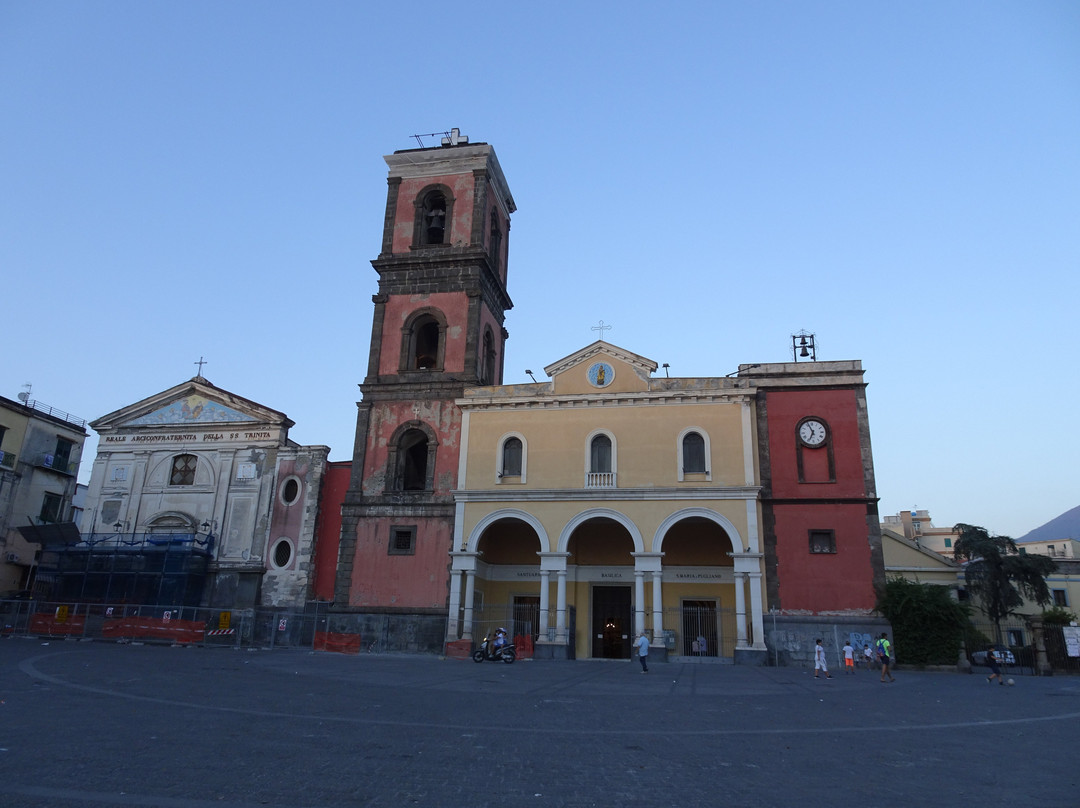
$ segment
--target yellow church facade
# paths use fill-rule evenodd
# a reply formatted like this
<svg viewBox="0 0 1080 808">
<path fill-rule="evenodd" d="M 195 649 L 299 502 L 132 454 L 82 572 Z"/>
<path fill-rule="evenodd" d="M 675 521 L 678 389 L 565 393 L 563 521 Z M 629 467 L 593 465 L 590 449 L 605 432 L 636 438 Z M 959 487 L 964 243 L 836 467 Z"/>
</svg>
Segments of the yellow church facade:
<svg viewBox="0 0 1080 808">
<path fill-rule="evenodd" d="M 766 611 L 753 394 L 739 378 L 653 379 L 656 363 L 600 340 L 544 369 L 551 381 L 533 384 L 472 388 L 457 402 L 463 413 L 446 642 L 477 642 L 499 625 L 534 644 L 537 658 L 628 658 L 634 637 L 645 632 L 656 654 L 729 658 L 766 653 L 763 618 Z"/>
</svg>

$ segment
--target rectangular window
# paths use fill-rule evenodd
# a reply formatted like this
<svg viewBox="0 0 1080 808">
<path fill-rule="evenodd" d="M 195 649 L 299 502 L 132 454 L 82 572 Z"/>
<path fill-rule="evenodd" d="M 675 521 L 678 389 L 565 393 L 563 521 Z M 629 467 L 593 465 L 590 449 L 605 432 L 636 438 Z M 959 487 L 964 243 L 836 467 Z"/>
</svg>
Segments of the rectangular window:
<svg viewBox="0 0 1080 808">
<path fill-rule="evenodd" d="M 831 530 L 809 530 L 809 546 L 811 554 L 836 554 L 835 531 Z"/>
<path fill-rule="evenodd" d="M 390 540 L 388 553 L 391 555 L 415 555 L 416 526 L 393 526 L 390 531 Z"/>
<path fill-rule="evenodd" d="M 39 517 L 40 521 L 44 523 L 55 523 L 60 521 L 61 512 L 63 500 L 60 495 L 49 493 L 44 494 L 41 510 Z"/>
<path fill-rule="evenodd" d="M 1006 631 L 1008 644 L 1010 648 L 1024 647 L 1024 634 L 1022 629 L 1007 629 Z"/>
<path fill-rule="evenodd" d="M 951 548 L 952 546 L 952 541 L 949 537 L 944 539 L 944 544 L 945 548 Z"/>
<path fill-rule="evenodd" d="M 1063 608 L 1068 607 L 1068 602 L 1067 591 L 1063 589 L 1053 589 L 1052 593 L 1054 605 Z"/>
<path fill-rule="evenodd" d="M 59 470 L 67 470 L 75 443 L 63 437 L 58 437 L 54 454 L 54 463 L 53 467 Z"/>
</svg>

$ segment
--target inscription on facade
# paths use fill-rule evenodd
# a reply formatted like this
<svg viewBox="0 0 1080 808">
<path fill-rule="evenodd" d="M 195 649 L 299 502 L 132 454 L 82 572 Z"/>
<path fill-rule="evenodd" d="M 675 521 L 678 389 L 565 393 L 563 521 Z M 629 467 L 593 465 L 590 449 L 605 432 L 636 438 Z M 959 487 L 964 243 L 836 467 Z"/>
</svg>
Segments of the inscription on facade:
<svg viewBox="0 0 1080 808">
<path fill-rule="evenodd" d="M 182 443 L 250 440 L 271 440 L 274 434 L 270 431 L 253 432 L 205 433 L 201 435 L 192 433 L 171 434 L 163 435 L 114 435 L 105 437 L 105 443 L 109 444 L 136 443 Z"/>
</svg>

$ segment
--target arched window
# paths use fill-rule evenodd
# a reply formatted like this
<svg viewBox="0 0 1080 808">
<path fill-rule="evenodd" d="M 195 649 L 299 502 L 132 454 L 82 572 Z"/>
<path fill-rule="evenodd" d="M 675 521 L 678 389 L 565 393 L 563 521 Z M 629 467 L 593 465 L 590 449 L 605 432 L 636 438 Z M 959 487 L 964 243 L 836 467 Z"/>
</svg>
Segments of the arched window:
<svg viewBox="0 0 1080 808">
<path fill-rule="evenodd" d="M 392 440 L 388 460 L 391 473 L 388 477 L 388 489 L 402 491 L 421 491 L 432 490 L 434 481 L 434 468 L 436 443 L 433 432 L 431 435 L 422 422 L 413 421 L 400 427 Z"/>
<path fill-rule="evenodd" d="M 402 328 L 402 335 L 400 368 L 401 372 L 421 370 L 441 370 L 444 358 L 446 325 L 441 313 L 437 309 L 428 308 L 415 311 L 405 322 Z"/>
<path fill-rule="evenodd" d="M 524 436 L 517 432 L 510 432 L 502 436 L 496 445 L 495 464 L 495 482 L 498 486 L 504 483 L 525 484 L 526 480 L 528 460 L 528 443 Z"/>
<path fill-rule="evenodd" d="M 683 473 L 702 473 L 706 472 L 705 449 L 705 442 L 703 436 L 697 432 L 688 432 L 683 438 L 682 442 L 683 458 Z"/>
<path fill-rule="evenodd" d="M 612 470 L 611 459 L 611 450 L 612 446 L 610 438 L 607 435 L 601 434 L 593 438 L 590 445 L 590 466 L 589 471 L 592 473 L 610 473 Z"/>
<path fill-rule="evenodd" d="M 197 466 L 197 456 L 189 454 L 181 454 L 174 457 L 169 481 L 169 485 L 174 486 L 187 486 L 194 485 Z"/>
<path fill-rule="evenodd" d="M 414 360 L 414 368 L 419 369 L 429 369 L 437 366 L 439 343 L 439 325 L 433 318 L 428 318 L 418 324 L 415 329 Z"/>
<path fill-rule="evenodd" d="M 490 327 L 485 329 L 483 339 L 480 380 L 481 384 L 486 385 L 491 385 L 496 383 L 495 372 L 496 356 L 494 338 Z"/>
<path fill-rule="evenodd" d="M 427 187 L 419 193 L 414 203 L 415 210 L 413 248 L 450 244 L 454 201 L 452 191 L 448 186 L 439 184 Z"/>
<path fill-rule="evenodd" d="M 425 196 L 423 206 L 423 216 L 421 234 L 421 245 L 435 245 L 444 243 L 447 220 L 447 205 L 445 196 L 440 191 L 432 191 Z"/>
<path fill-rule="evenodd" d="M 686 480 L 686 475 L 705 475 L 689 478 L 693 481 L 711 481 L 712 477 L 710 467 L 711 448 L 709 436 L 707 431 L 697 426 L 687 426 L 678 436 L 676 445 L 677 465 L 676 470 L 677 480 L 681 482 Z"/>
<path fill-rule="evenodd" d="M 522 441 L 516 437 L 511 437 L 505 441 L 503 445 L 502 462 L 502 476 L 521 476 L 522 468 Z"/>
<path fill-rule="evenodd" d="M 586 452 L 586 470 L 585 483 L 587 488 L 616 488 L 617 460 L 617 451 L 613 435 L 608 431 L 598 430 L 587 437 Z"/>
</svg>

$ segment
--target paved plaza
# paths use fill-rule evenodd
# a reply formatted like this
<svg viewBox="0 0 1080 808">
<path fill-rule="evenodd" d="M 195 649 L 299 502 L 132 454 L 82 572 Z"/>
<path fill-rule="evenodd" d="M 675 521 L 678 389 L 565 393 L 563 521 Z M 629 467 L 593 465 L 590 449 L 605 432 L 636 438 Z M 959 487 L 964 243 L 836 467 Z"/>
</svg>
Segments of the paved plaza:
<svg viewBox="0 0 1080 808">
<path fill-rule="evenodd" d="M 1076 805 L 1080 782 L 1080 678 L 1019 676 L 1015 687 L 988 686 L 983 675 L 898 671 L 895 684 L 881 684 L 877 672 L 814 681 L 811 670 L 655 662 L 646 675 L 632 662 L 520 662 L 510 665 L 422 657 L 166 647 L 15 638 L 0 639 L 0 805 L 10 808 L 137 806 L 172 808 L 297 808 L 331 806 L 801 806 L 984 804 L 1005 805 Z"/>
</svg>

